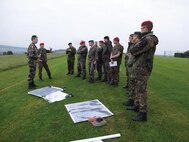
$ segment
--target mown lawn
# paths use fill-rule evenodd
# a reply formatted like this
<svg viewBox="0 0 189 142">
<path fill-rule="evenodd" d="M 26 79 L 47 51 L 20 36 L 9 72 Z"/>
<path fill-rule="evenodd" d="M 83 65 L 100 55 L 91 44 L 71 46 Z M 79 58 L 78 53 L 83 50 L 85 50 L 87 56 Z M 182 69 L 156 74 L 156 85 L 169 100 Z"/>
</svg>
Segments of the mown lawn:
<svg viewBox="0 0 189 142">
<path fill-rule="evenodd" d="M 74 97 L 56 103 L 50 104 L 45 101 L 44 100 L 27 94 L 27 75 L 28 67 L 24 66 L 0 72 L 0 142 L 67 142 L 73 140 L 107 135 L 117 133 L 121 133 L 121 138 L 107 141 L 111 142 L 189 142 L 189 74 L 189 59 L 187 59 L 156 57 L 155 59 L 154 70 L 149 82 L 148 89 L 149 96 L 148 101 L 149 110 L 148 111 L 148 121 L 143 123 L 132 122 L 131 118 L 136 114 L 133 112 L 127 111 L 121 103 L 127 99 L 127 91 L 121 87 L 125 85 L 125 68 L 123 63 L 122 65 L 120 75 L 120 83 L 118 88 L 111 87 L 104 83 L 98 82 L 92 85 L 87 82 L 73 76 L 69 76 L 65 75 L 67 71 L 66 61 L 66 57 L 61 57 L 55 59 L 49 60 L 49 65 L 51 69 L 53 77 L 53 80 L 48 80 L 44 71 L 44 82 L 39 82 L 36 75 L 36 82 L 39 87 L 43 87 L 48 85 L 52 85 L 60 87 L 66 87 L 68 92 L 73 93 Z M 92 99 L 98 99 L 114 113 L 115 115 L 106 119 L 108 124 L 99 128 L 95 128 L 87 122 L 73 124 L 73 123 L 64 106 L 65 104 L 90 100 Z M 4 60 L 0 59 L 0 66 Z"/>
</svg>

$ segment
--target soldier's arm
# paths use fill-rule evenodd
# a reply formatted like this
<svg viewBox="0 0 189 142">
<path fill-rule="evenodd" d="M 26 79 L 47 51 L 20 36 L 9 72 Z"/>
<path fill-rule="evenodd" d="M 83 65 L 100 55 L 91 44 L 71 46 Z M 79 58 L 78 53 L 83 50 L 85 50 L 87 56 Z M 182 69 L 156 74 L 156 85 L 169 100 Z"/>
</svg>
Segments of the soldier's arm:
<svg viewBox="0 0 189 142">
<path fill-rule="evenodd" d="M 135 56 L 142 54 L 146 52 L 151 49 L 154 45 L 154 43 L 152 39 L 149 38 L 151 37 L 145 39 L 147 40 L 145 42 L 141 44 L 142 43 L 136 44 L 137 45 L 133 47 L 133 50 L 131 50 L 131 53 Z"/>
<path fill-rule="evenodd" d="M 78 52 L 79 54 L 83 54 L 87 53 L 88 50 L 86 49 L 88 48 L 84 48 L 79 51 Z"/>
<path fill-rule="evenodd" d="M 47 53 L 51 53 L 52 50 L 49 50 L 45 49 Z"/>
</svg>

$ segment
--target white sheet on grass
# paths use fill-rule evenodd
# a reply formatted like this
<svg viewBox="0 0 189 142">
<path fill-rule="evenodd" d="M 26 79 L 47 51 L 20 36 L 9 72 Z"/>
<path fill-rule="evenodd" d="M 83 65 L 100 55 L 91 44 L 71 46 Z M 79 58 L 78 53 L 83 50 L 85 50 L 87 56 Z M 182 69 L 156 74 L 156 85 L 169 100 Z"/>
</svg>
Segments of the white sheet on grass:
<svg viewBox="0 0 189 142">
<path fill-rule="evenodd" d="M 55 87 L 53 86 L 48 86 L 50 87 L 45 87 L 38 89 L 28 92 L 28 94 L 43 98 L 45 100 L 49 102 L 50 103 L 52 103 L 66 99 L 66 96 L 69 94 L 64 93 L 62 88 Z"/>
<path fill-rule="evenodd" d="M 113 115 L 113 113 L 107 108 L 97 99 L 93 100 L 82 102 L 70 104 L 65 105 L 66 108 L 70 116 L 74 123 L 76 123 L 86 121 L 89 119 L 87 118 L 98 117 L 108 117 Z"/>
</svg>

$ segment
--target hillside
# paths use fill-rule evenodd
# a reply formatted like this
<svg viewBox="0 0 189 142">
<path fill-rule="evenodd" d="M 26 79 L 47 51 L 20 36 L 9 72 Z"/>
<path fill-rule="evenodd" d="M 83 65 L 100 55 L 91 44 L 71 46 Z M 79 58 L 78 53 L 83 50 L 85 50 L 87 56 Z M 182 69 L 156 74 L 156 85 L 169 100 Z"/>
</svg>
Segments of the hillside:
<svg viewBox="0 0 189 142">
<path fill-rule="evenodd" d="M 22 54 L 26 52 L 27 50 L 27 48 L 21 47 L 17 47 L 4 45 L 0 45 L 0 53 L 2 54 L 4 52 L 11 51 L 15 54 Z"/>
</svg>

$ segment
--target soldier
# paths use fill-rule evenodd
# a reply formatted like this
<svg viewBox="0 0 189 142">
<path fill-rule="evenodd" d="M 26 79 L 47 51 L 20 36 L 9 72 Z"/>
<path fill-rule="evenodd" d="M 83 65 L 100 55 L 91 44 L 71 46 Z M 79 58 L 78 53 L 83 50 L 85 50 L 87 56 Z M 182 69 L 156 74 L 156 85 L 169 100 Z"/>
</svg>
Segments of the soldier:
<svg viewBox="0 0 189 142">
<path fill-rule="evenodd" d="M 35 44 L 37 44 L 38 40 L 38 37 L 35 35 L 34 34 L 31 38 L 32 42 L 29 46 L 27 50 L 28 65 L 29 67 L 28 83 L 28 89 L 34 89 L 36 86 L 34 82 L 35 72 L 36 74 L 36 68 L 38 56 L 38 50 Z"/>
<path fill-rule="evenodd" d="M 102 65 L 103 63 L 102 58 L 102 54 L 104 46 L 104 42 L 103 41 L 99 41 L 99 47 L 97 47 L 96 56 L 96 60 L 97 66 L 98 78 L 97 76 L 96 80 L 102 80 Z"/>
<path fill-rule="evenodd" d="M 77 52 L 78 56 L 78 68 L 77 66 L 78 70 L 78 75 L 77 73 L 76 77 L 80 77 L 81 73 L 82 75 L 82 79 L 85 80 L 86 78 L 86 59 L 88 51 L 86 44 L 85 46 L 85 41 L 81 41 L 80 44 L 80 46 Z"/>
<path fill-rule="evenodd" d="M 127 82 L 125 86 L 122 88 L 128 88 L 128 81 L 129 83 L 128 78 L 128 69 L 127 64 L 128 56 L 127 56 L 130 51 L 129 52 L 130 48 L 131 44 L 132 45 L 133 34 L 130 34 L 129 39 L 128 45 L 127 52 L 125 55 L 125 62 L 126 72 Z"/>
<path fill-rule="evenodd" d="M 121 57 L 123 56 L 121 56 L 123 52 L 123 46 L 119 43 L 119 39 L 117 36 L 113 41 L 115 45 L 114 46 L 112 49 L 112 50 L 111 54 L 110 59 L 112 63 L 115 61 L 117 62 L 117 66 L 112 67 L 110 68 L 111 76 L 111 80 L 110 85 L 112 85 L 116 87 L 118 86 L 119 78 L 119 72 L 121 61 Z"/>
<path fill-rule="evenodd" d="M 88 56 L 89 70 L 89 81 L 87 82 L 91 83 L 94 83 L 94 73 L 96 62 L 96 51 L 97 47 L 95 45 L 93 40 L 91 40 L 90 39 L 89 44 L 90 47 Z"/>
<path fill-rule="evenodd" d="M 68 53 L 67 62 L 68 67 L 68 71 L 67 75 L 72 74 L 74 74 L 74 66 L 75 58 L 76 50 L 72 45 L 72 43 L 67 44 L 69 45 L 69 48 L 67 48 L 66 53 L 67 55 Z"/>
<path fill-rule="evenodd" d="M 132 44 L 127 52 L 127 68 L 128 78 L 127 76 L 128 80 L 128 101 L 125 103 L 123 104 L 127 106 L 132 106 L 134 105 L 135 93 L 135 84 L 134 84 L 136 80 L 136 76 L 135 72 L 136 72 L 134 68 L 133 69 L 133 64 L 134 64 L 136 60 L 135 56 L 134 56 L 130 53 L 130 49 L 132 49 L 134 45 L 138 44 L 136 43 L 140 43 L 139 42 L 142 37 L 142 33 L 140 32 L 135 32 L 133 35 L 132 40 Z"/>
<path fill-rule="evenodd" d="M 147 90 L 146 92 L 147 86 L 147 82 L 151 74 L 153 67 L 153 60 L 156 48 L 156 46 L 158 43 L 158 38 L 154 35 L 152 31 L 153 27 L 153 23 L 150 21 L 146 21 L 141 24 L 141 31 L 143 36 L 139 43 L 134 46 L 134 47 L 130 49 L 131 54 L 134 56 L 135 56 L 136 60 L 134 64 L 133 63 L 133 68 L 135 68 L 136 79 L 135 86 L 135 95 L 136 95 L 134 104 L 133 109 L 133 110 L 137 110 L 140 112 L 131 120 L 136 121 L 147 121 Z"/>
<path fill-rule="evenodd" d="M 47 61 L 47 53 L 49 53 L 53 50 L 52 49 L 51 47 L 50 50 L 45 49 L 44 47 L 44 43 L 40 43 L 40 49 L 38 51 L 39 58 L 38 61 L 39 77 L 39 80 L 42 81 L 43 81 L 42 76 L 42 71 L 43 67 L 44 67 L 46 71 L 49 78 L 50 79 L 52 79 L 51 73 L 48 66 Z"/>
<path fill-rule="evenodd" d="M 112 49 L 112 43 L 107 35 L 106 37 L 105 35 L 104 40 L 104 45 L 105 45 L 103 49 L 102 55 L 103 61 L 104 75 L 103 83 L 104 82 L 108 81 L 106 82 L 109 84 L 111 80 L 110 75 L 110 68 L 109 64 L 110 60 L 110 56 Z"/>
</svg>

